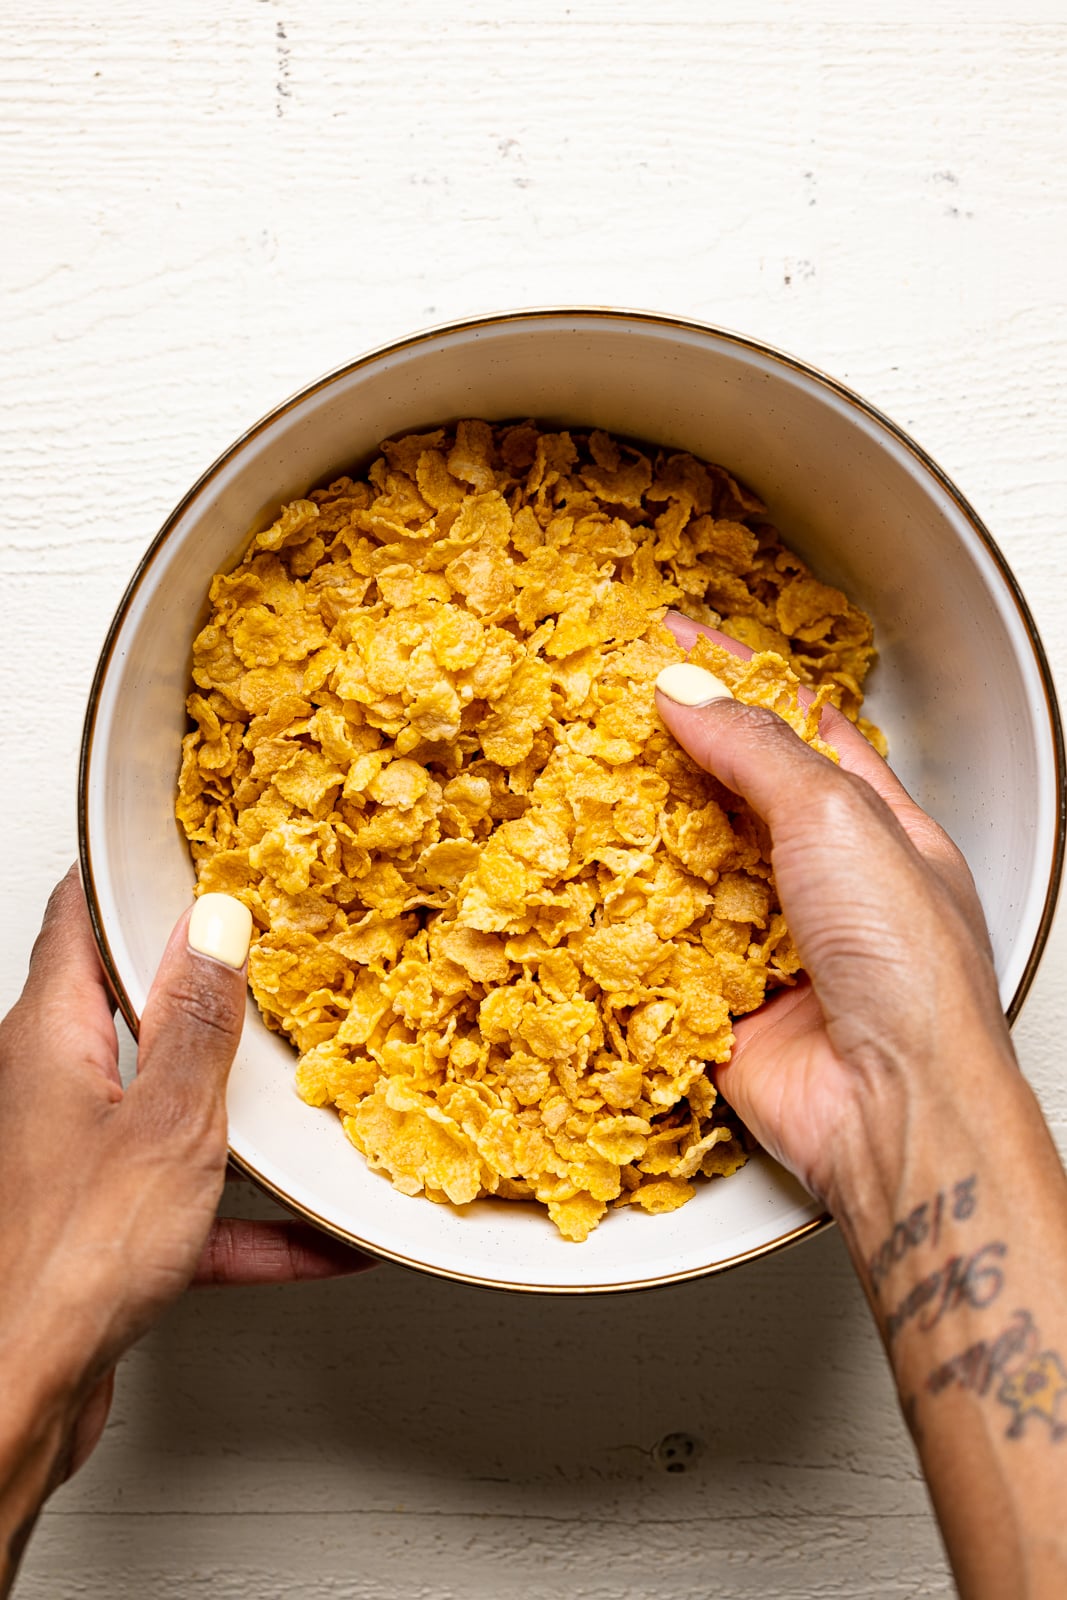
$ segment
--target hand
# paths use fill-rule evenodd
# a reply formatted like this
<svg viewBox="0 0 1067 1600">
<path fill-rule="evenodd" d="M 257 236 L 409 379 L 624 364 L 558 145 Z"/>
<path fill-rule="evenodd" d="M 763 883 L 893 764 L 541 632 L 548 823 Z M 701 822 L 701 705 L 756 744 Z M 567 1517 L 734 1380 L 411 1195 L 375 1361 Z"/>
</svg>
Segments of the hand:
<svg viewBox="0 0 1067 1600">
<path fill-rule="evenodd" d="M 26 1413 L 49 1418 L 63 1457 L 60 1473 L 73 1470 L 90 1452 L 106 1421 L 116 1360 L 191 1282 L 263 1284 L 356 1271 L 372 1263 L 305 1224 L 215 1220 L 226 1169 L 225 1085 L 244 1017 L 246 974 L 189 948 L 185 913 L 167 946 L 141 1022 L 137 1080 L 124 1092 L 118 1074 L 118 1047 L 111 1007 L 76 869 L 72 869 L 51 897 L 22 996 L 0 1027 L 0 1213 L 5 1218 L 0 1250 L 0 1369 L 7 1392 L 27 1395 Z"/>
<path fill-rule="evenodd" d="M 810 749 L 772 712 L 724 699 L 690 709 L 657 694 L 657 706 L 666 725 L 697 763 L 749 802 L 770 828 L 778 894 L 808 978 L 736 1024 L 736 1043 L 729 1063 L 717 1070 L 717 1085 L 761 1143 L 835 1211 L 846 1170 L 883 1159 L 897 1172 L 898 1147 L 917 1095 L 966 1094 L 969 1056 L 1012 1055 L 981 909 L 968 867 L 948 836 L 916 804 L 859 732 L 832 707 L 823 711 L 819 733 L 840 755 L 840 768 Z M 728 637 L 671 614 L 667 624 L 687 649 L 700 631 L 745 658 L 752 653 Z M 950 1083 L 941 1090 L 946 1063 L 957 1064 Z"/>
<path fill-rule="evenodd" d="M 737 1023 L 735 1049 L 716 1081 L 756 1136 L 834 1211 L 879 1324 L 958 1582 L 966 1600 L 997 1600 L 1004 1595 L 1059 1596 L 1067 1592 L 1067 1493 L 1058 1446 L 1067 1436 L 1067 1186 L 1053 1141 L 1012 1055 L 978 897 L 964 861 L 947 836 L 918 808 L 863 738 L 839 713 L 823 711 L 819 733 L 840 755 L 840 768 L 808 747 L 774 713 L 723 699 L 687 708 L 658 693 L 657 704 L 666 724 L 697 762 L 752 805 L 769 827 L 778 895 L 809 978 Z M 698 625 L 670 617 L 672 632 L 688 648 Z"/>
</svg>

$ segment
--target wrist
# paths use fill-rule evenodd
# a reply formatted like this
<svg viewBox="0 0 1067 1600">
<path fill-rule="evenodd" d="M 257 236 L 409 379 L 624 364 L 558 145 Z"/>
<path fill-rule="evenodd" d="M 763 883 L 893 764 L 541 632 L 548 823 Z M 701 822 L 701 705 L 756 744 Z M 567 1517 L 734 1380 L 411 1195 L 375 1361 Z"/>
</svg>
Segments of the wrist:
<svg viewBox="0 0 1067 1600">
<path fill-rule="evenodd" d="M 64 1476 L 67 1451 L 75 1412 L 73 1391 L 38 1363 L 31 1365 L 11 1357 L 9 1351 L 0 1351 L 0 1596 L 6 1595 L 15 1575 L 19 1561 L 42 1504 Z"/>
<path fill-rule="evenodd" d="M 23 1301 L 20 1314 L 5 1317 L 0 1324 L 0 1496 L 6 1496 L 13 1481 L 42 1481 L 42 1494 L 48 1492 L 52 1466 L 61 1471 L 64 1446 L 95 1376 L 87 1330 L 78 1314 L 66 1314 L 43 1295 L 30 1295 Z"/>
<path fill-rule="evenodd" d="M 1067 1257 L 1067 1182 L 1039 1108 L 998 1029 L 982 1038 L 960 1029 L 957 1050 L 939 1052 L 935 1070 L 896 1070 L 890 1065 L 859 1074 L 864 1087 L 849 1114 L 830 1198 L 873 1310 L 892 1366 L 904 1416 L 914 1437 L 962 1593 L 975 1596 L 1061 1593 L 1064 1557 L 1062 1476 L 1047 1449 L 1067 1436 L 1067 1292 L 1059 1266 Z"/>
<path fill-rule="evenodd" d="M 21 1340 L 17 1345 L 0 1337 L 0 1483 L 5 1469 L 11 1470 L 13 1463 L 32 1456 L 38 1448 L 53 1440 L 58 1443 L 73 1421 L 86 1384 L 67 1373 L 65 1363 L 54 1358 L 47 1345 L 30 1346 Z"/>
<path fill-rule="evenodd" d="M 836 1146 L 823 1196 L 859 1265 L 913 1207 L 941 1191 L 945 1182 L 962 1180 L 976 1165 L 987 1166 L 992 1152 L 991 1130 L 996 1128 L 997 1166 L 1004 1172 L 1016 1166 L 1004 1143 L 1021 1150 L 1051 1143 L 1033 1095 L 1020 1072 L 1009 1043 L 984 1037 L 969 1042 L 962 1038 L 951 1058 L 893 1071 L 877 1070 L 864 1074 L 864 1090 L 856 1095 L 835 1139 Z"/>
</svg>

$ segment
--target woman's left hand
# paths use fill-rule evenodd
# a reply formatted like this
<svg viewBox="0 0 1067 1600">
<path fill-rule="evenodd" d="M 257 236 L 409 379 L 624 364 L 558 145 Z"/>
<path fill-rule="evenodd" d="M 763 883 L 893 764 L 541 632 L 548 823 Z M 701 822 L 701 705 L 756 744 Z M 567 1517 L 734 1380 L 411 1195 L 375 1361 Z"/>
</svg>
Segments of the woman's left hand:
<svg viewBox="0 0 1067 1600">
<path fill-rule="evenodd" d="M 51 897 L 23 993 L 0 1027 L 0 1395 L 0 1595 L 13 1535 L 54 1483 L 74 1470 L 92 1450 L 106 1422 L 116 1360 L 190 1283 L 268 1284 L 355 1272 L 373 1263 L 303 1223 L 216 1219 L 227 1163 L 225 1087 L 245 1013 L 246 970 L 198 952 L 188 942 L 189 912 L 179 920 L 163 957 L 141 1021 L 137 1079 L 124 1091 L 118 1072 L 118 1044 L 112 1009 L 77 871 L 73 868 Z"/>
</svg>

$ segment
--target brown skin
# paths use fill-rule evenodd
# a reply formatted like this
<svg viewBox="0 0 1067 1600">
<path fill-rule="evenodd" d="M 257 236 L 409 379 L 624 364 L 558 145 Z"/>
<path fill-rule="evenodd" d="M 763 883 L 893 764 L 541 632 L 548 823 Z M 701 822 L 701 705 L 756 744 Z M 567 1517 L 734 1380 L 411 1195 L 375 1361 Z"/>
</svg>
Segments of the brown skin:
<svg viewBox="0 0 1067 1600">
<path fill-rule="evenodd" d="M 692 709 L 659 696 L 659 714 L 693 758 L 751 804 L 769 825 L 778 893 L 809 979 L 738 1023 L 732 1059 L 717 1071 L 717 1084 L 764 1146 L 789 1167 L 838 1219 L 882 1332 L 961 1593 L 968 1600 L 1059 1600 L 1067 1591 L 1067 1179 L 1036 1102 L 1018 1069 L 999 1002 L 984 921 L 969 871 L 950 839 L 915 804 L 858 732 L 837 712 L 824 712 L 819 731 L 841 756 L 840 769 L 807 748 L 774 713 L 722 700 Z M 668 618 L 681 643 L 690 644 L 697 625 Z"/>
<path fill-rule="evenodd" d="M 73 868 L 51 897 L 22 996 L 0 1028 L 0 1284 L 0 1595 L 6 1594 L 35 1515 L 46 1493 L 86 1459 L 106 1423 L 117 1359 L 190 1283 L 278 1283 L 360 1270 L 370 1262 L 305 1225 L 216 1219 L 226 1171 L 225 1085 L 243 1023 L 247 975 L 189 950 L 184 915 L 166 949 L 141 1022 L 137 1078 L 125 1092 L 119 1079 L 117 1034 L 79 880 Z"/>
<path fill-rule="evenodd" d="M 964 1600 L 1063 1596 L 1067 1582 L 1067 1182 L 1035 1101 L 1017 1069 L 1000 1006 L 980 906 L 966 865 L 947 837 L 914 803 L 850 724 L 828 711 L 820 728 L 842 757 L 840 769 L 810 750 L 775 715 L 727 701 L 689 709 L 657 697 L 662 719 L 693 757 L 749 802 L 769 825 L 779 894 L 809 978 L 737 1025 L 737 1044 L 717 1083 L 759 1139 L 835 1212 L 880 1325 Z M 117 1082 L 113 1028 L 77 882 L 69 878 L 53 898 L 24 996 L 0 1032 L 0 1202 L 9 1221 L 0 1250 L 0 1396 L 0 1566 L 10 1578 L 42 1497 L 70 1460 L 86 1454 L 104 1421 L 113 1362 L 196 1273 L 248 1282 L 319 1275 L 345 1266 L 328 1244 L 293 1235 L 225 1233 L 213 1221 L 225 1160 L 222 1090 L 240 1026 L 244 977 L 189 955 L 181 926 L 167 952 L 143 1022 L 138 1080 L 124 1096 Z M 685 644 L 697 625 L 672 617 L 670 624 Z"/>
</svg>

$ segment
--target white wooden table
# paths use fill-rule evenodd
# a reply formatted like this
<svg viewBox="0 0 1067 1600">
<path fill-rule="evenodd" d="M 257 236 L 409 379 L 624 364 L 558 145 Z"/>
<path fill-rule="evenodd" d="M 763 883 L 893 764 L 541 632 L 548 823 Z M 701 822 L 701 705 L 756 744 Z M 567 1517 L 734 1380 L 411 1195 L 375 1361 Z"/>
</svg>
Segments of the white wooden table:
<svg viewBox="0 0 1067 1600">
<path fill-rule="evenodd" d="M 1027 591 L 1062 683 L 1067 647 L 1062 548 L 1067 485 L 1067 122 L 1067 5 L 900 4 L 879 24 L 859 4 L 540 0 L 110 0 L 91 8 L 41 0 L 0 16 L 5 318 L 2 370 L 2 809 L 5 843 L 0 1001 L 14 998 L 47 889 L 74 856 L 74 775 L 84 696 L 105 625 L 140 552 L 183 489 L 238 431 L 306 379 L 391 336 L 469 312 L 526 304 L 607 302 L 675 311 L 759 335 L 839 375 L 917 435 L 984 515 Z M 383 1268 L 362 1282 L 189 1297 L 124 1364 L 114 1416 L 96 1457 L 44 1516 L 20 1582 L 23 1600 L 356 1596 L 361 1600 L 705 1600 L 705 1596 L 901 1597 L 952 1593 L 935 1528 L 871 1324 L 835 1233 L 720 1279 L 632 1298 L 579 1302 L 500 1297 Z M 1059 928 L 1015 1037 L 1061 1141 L 1067 1125 L 1067 934 Z M 665 1473 L 654 1447 L 674 1431 L 703 1442 L 687 1472 Z"/>
</svg>

